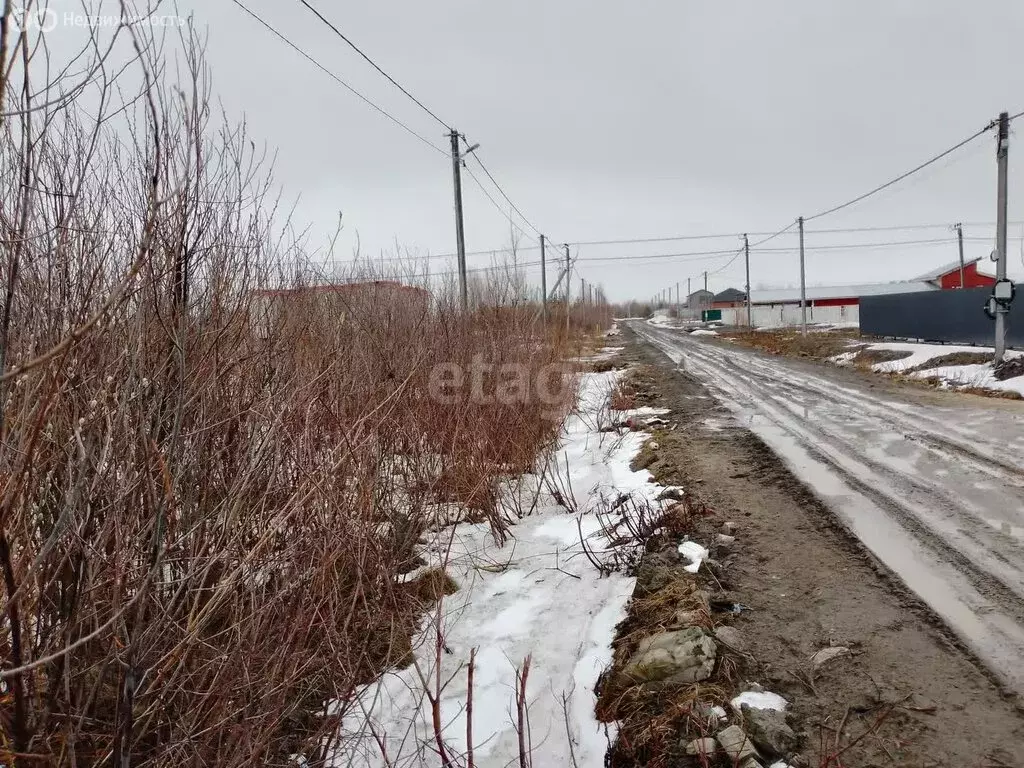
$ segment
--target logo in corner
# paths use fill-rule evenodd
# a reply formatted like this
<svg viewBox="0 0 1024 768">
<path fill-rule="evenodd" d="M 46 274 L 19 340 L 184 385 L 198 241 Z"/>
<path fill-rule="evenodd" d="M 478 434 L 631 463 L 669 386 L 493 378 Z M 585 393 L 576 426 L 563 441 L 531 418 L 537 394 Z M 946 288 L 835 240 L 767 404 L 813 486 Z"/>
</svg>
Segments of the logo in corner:
<svg viewBox="0 0 1024 768">
<path fill-rule="evenodd" d="M 51 8 L 33 5 L 28 8 L 13 7 L 10 18 L 17 28 L 24 32 L 32 31 L 49 32 L 56 28 L 58 21 L 57 12 Z"/>
</svg>

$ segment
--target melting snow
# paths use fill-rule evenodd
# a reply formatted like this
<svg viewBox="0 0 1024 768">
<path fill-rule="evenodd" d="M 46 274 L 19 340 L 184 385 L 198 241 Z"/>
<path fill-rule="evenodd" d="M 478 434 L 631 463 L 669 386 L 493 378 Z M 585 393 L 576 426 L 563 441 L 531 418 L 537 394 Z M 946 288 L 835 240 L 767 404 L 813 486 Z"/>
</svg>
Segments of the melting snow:
<svg viewBox="0 0 1024 768">
<path fill-rule="evenodd" d="M 622 373 L 614 372 L 581 376 L 580 415 L 568 418 L 551 477 L 559 476 L 575 498 L 581 515 L 570 515 L 545 491 L 540 494 L 537 512 L 516 524 L 505 547 L 495 546 L 486 525 L 460 525 L 442 534 L 452 544 L 447 569 L 461 589 L 443 602 L 440 617 L 429 618 L 414 643 L 416 664 L 365 687 L 343 720 L 333 766 L 440 766 L 429 701 L 422 680 L 433 686 L 440 680 L 439 707 L 442 732 L 447 751 L 460 763 L 467 751 L 468 664 L 471 650 L 476 648 L 472 702 L 474 761 L 479 768 L 518 765 L 519 740 L 516 719 L 516 673 L 527 656 L 532 657 L 527 687 L 532 765 L 575 765 L 579 768 L 603 768 L 606 750 L 615 728 L 596 722 L 594 687 L 602 671 L 612 662 L 611 644 L 617 623 L 622 620 L 635 580 L 618 574 L 602 578 L 589 562 L 580 541 L 581 531 L 589 550 L 599 552 L 609 546 L 595 511 L 625 492 L 656 506 L 661 487 L 653 483 L 648 471 L 632 472 L 629 464 L 648 436 L 633 432 L 612 440 L 592 429 L 593 416 Z M 387 749 L 387 759 L 381 757 L 380 743 Z"/>
<path fill-rule="evenodd" d="M 779 695 L 774 693 L 765 691 L 764 692 L 748 691 L 740 694 L 730 701 L 732 708 L 737 712 L 741 712 L 742 705 L 746 704 L 754 709 L 784 711 L 788 706 L 788 701 Z"/>
<path fill-rule="evenodd" d="M 709 556 L 709 552 L 706 548 L 695 542 L 691 541 L 684 541 L 678 547 L 679 553 L 689 560 L 689 565 L 685 566 L 685 570 L 691 573 L 696 574 L 704 560 Z"/>
</svg>

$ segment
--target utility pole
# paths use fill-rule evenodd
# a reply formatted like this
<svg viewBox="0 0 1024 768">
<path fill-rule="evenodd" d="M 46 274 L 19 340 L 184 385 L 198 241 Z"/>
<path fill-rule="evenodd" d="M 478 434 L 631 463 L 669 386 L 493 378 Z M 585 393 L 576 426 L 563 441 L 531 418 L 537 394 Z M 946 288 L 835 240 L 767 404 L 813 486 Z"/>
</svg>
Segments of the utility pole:
<svg viewBox="0 0 1024 768">
<path fill-rule="evenodd" d="M 996 245 L 997 249 L 997 283 L 1007 279 L 1008 190 L 1009 119 L 1008 113 L 1004 112 L 999 115 L 997 152 L 998 170 L 998 200 Z M 997 303 L 995 321 L 995 354 L 994 361 L 997 365 L 1003 361 L 1005 353 L 1006 317 L 1010 307 L 1002 303 Z"/>
<path fill-rule="evenodd" d="M 744 234 L 745 267 L 746 281 L 746 301 L 748 328 L 752 328 L 752 318 L 750 289 L 750 258 L 749 239 L 747 234 Z"/>
<path fill-rule="evenodd" d="M 681 310 L 680 283 L 676 281 L 676 307 L 677 319 L 679 318 L 680 310 Z"/>
<path fill-rule="evenodd" d="M 705 293 L 708 289 L 708 273 L 706 270 L 704 273 L 704 287 Z"/>
<path fill-rule="evenodd" d="M 566 275 L 566 327 L 567 335 L 570 330 L 570 313 L 571 291 L 571 266 L 569 245 L 565 243 Z"/>
<path fill-rule="evenodd" d="M 546 274 L 545 249 L 546 240 L 545 235 L 540 234 L 540 241 L 541 274 L 542 290 L 542 308 L 543 322 L 546 329 L 548 322 L 547 283 Z"/>
<path fill-rule="evenodd" d="M 800 299 L 801 313 L 801 331 L 803 335 L 807 335 L 807 316 L 805 268 L 804 229 L 804 219 L 802 216 L 798 218 L 799 230 L 800 273 L 801 301 Z"/>
<path fill-rule="evenodd" d="M 455 130 L 451 130 L 450 135 L 453 170 L 455 205 L 458 264 L 461 308 L 465 312 L 468 308 L 468 298 L 466 264 L 461 177 L 461 158 L 459 148 L 459 133 Z"/>
<path fill-rule="evenodd" d="M 961 289 L 965 289 L 965 265 L 962 224 L 957 222 L 954 226 L 958 239 L 960 269 L 959 274 L 960 278 L 958 287 Z"/>
</svg>

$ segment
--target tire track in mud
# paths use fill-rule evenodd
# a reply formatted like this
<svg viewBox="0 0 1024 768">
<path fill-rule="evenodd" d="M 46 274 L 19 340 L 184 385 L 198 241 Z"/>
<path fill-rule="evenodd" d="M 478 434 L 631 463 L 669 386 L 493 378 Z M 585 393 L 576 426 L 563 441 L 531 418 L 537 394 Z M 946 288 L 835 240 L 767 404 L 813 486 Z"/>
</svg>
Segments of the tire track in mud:
<svg viewBox="0 0 1024 768">
<path fill-rule="evenodd" d="M 851 424 L 817 424 L 806 413 L 815 406 L 807 401 L 808 396 L 854 409 L 859 422 L 875 420 L 883 427 L 924 447 L 932 458 L 948 463 L 953 460 L 1011 486 L 1002 489 L 1020 502 L 1022 471 L 928 430 L 929 424 L 948 433 L 950 425 L 932 417 L 917 419 L 917 411 L 903 416 L 901 407 L 879 405 L 885 400 L 861 397 L 825 380 L 795 382 L 791 373 L 764 363 L 751 353 L 726 351 L 665 331 L 633 326 L 640 336 L 663 351 L 713 388 L 737 415 L 760 415 L 812 460 L 828 470 L 841 485 L 861 498 L 860 511 L 851 510 L 838 493 L 826 494 L 826 499 L 859 539 L 924 599 L 1011 688 L 1024 693 L 1024 672 L 1014 671 L 1024 653 L 1024 551 L 1018 544 L 993 538 L 996 534 L 979 516 L 964 509 L 953 488 L 906 474 L 867 455 L 849 434 Z M 926 519 L 938 506 L 943 512 L 946 531 Z M 821 480 L 804 476 L 804 480 L 821 493 Z"/>
</svg>

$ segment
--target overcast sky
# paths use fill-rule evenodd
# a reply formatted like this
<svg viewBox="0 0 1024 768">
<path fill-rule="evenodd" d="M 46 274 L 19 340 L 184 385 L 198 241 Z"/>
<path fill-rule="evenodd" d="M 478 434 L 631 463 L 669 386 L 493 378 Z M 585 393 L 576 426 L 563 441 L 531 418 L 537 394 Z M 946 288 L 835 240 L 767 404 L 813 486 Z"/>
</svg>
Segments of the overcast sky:
<svg viewBox="0 0 1024 768">
<path fill-rule="evenodd" d="M 354 3 L 311 2 L 441 118 L 481 145 L 480 156 L 526 216 L 555 242 L 771 231 L 862 193 L 967 137 L 1003 111 L 1024 111 L 1024 4 L 1016 0 L 868 0 L 850 4 L 812 0 L 711 2 L 634 0 L 517 0 L 513 2 L 390 0 Z M 228 0 L 185 0 L 177 7 L 207 30 L 215 89 L 231 116 L 247 119 L 252 134 L 278 150 L 277 176 L 287 194 L 302 197 L 298 214 L 322 234 L 345 215 L 339 258 L 351 258 L 357 236 L 364 255 L 378 256 L 398 244 L 420 254 L 454 251 L 451 161 L 393 125 L 324 75 Z M 808 225 L 811 230 L 880 225 L 982 223 L 995 221 L 995 145 L 991 133 L 931 169 L 866 202 Z M 957 257 L 955 239 L 947 227 L 865 234 L 808 234 L 808 284 L 907 279 Z M 743 260 L 726 257 L 591 261 L 586 259 L 738 248 L 738 237 L 720 239 L 579 248 L 578 274 L 604 285 L 612 298 L 647 298 L 662 288 L 713 271 L 710 288 L 743 287 Z M 240 0 L 344 80 L 444 149 L 443 128 L 402 95 L 295 0 Z M 467 176 L 465 183 L 467 249 L 473 251 L 508 246 L 510 224 Z M 754 252 L 751 262 L 753 286 L 795 286 L 799 280 L 797 252 Z M 1011 146 L 1011 221 L 1024 221 L 1017 185 L 1024 184 L 1024 144 Z M 968 226 L 968 258 L 992 251 L 991 226 Z M 814 252 L 815 245 L 939 240 L 943 243 Z M 1011 229 L 1011 270 L 1024 275 L 1023 227 Z M 773 240 L 771 247 L 796 248 L 795 236 Z M 473 256 L 470 265 L 488 263 L 488 256 Z"/>
</svg>

